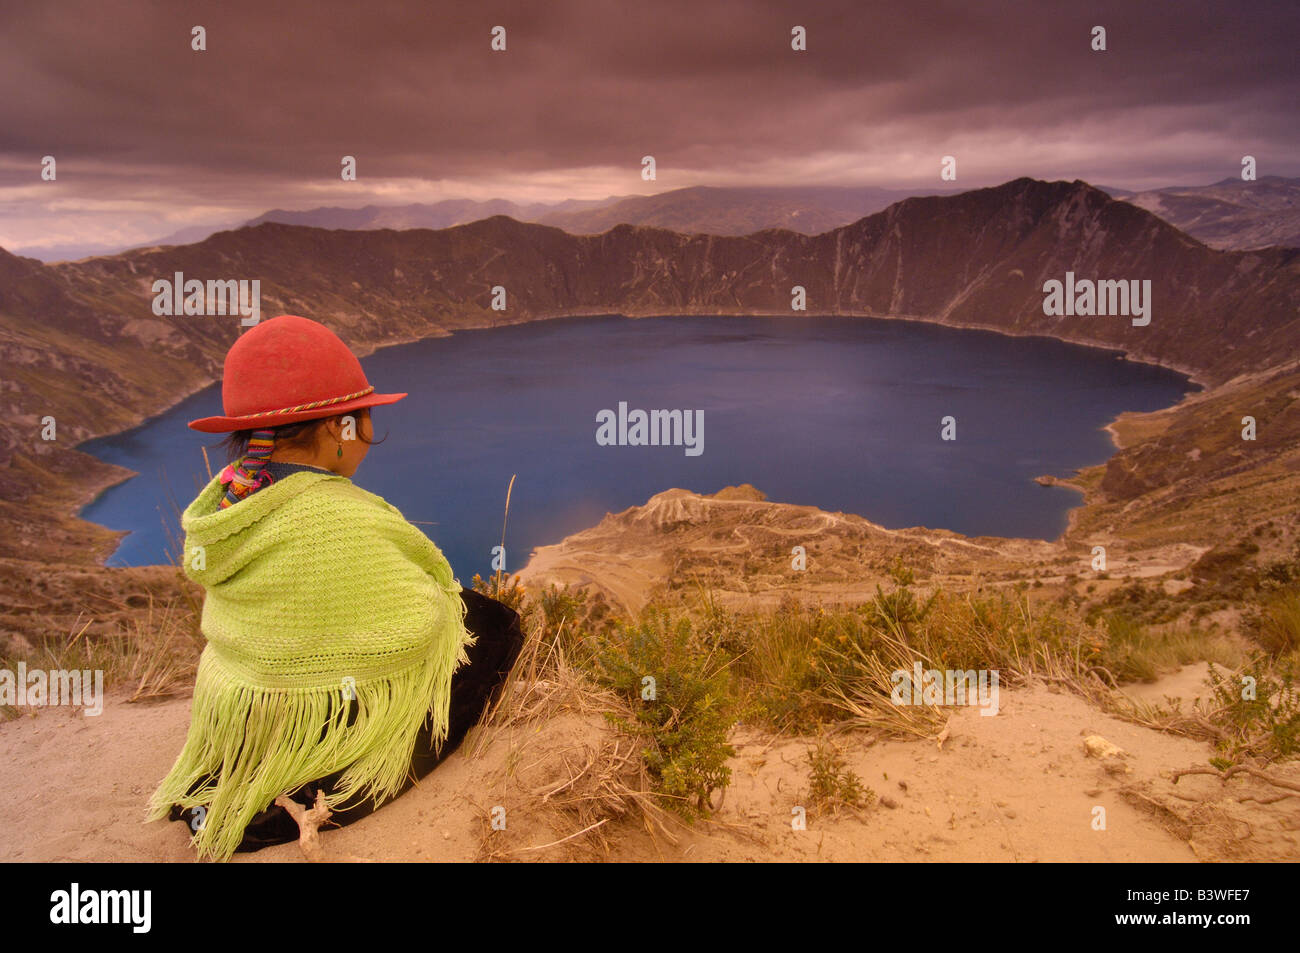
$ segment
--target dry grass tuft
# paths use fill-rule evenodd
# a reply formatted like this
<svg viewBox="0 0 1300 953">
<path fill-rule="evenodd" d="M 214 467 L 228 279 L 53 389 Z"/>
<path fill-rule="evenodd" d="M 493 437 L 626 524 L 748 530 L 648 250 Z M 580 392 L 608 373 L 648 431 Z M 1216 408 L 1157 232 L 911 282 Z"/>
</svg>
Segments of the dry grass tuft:
<svg viewBox="0 0 1300 953">
<path fill-rule="evenodd" d="M 105 687 L 126 689 L 129 702 L 149 701 L 185 693 L 192 688 L 204 640 L 199 633 L 193 608 L 187 601 L 172 599 L 160 606 L 151 596 L 147 608 L 124 623 L 117 634 L 89 636 L 86 631 L 95 621 L 93 617 L 78 616 L 77 622 L 64 640 L 43 645 L 23 661 L 31 668 L 103 671 Z M 17 661 L 5 659 L 2 664 L 12 669 Z"/>
<path fill-rule="evenodd" d="M 542 786 L 525 789 L 522 799 L 512 795 L 511 817 L 529 817 L 528 830 L 557 830 L 561 835 L 538 843 L 513 844 L 491 828 L 487 811 L 481 813 L 480 859 L 492 861 L 542 859 L 545 852 L 561 849 L 567 854 L 592 859 L 609 856 L 613 840 L 639 828 L 653 839 L 662 838 L 675 845 L 680 823 L 662 804 L 663 796 L 652 791 L 641 753 L 634 742 L 601 725 L 596 745 L 585 741 L 554 752 L 547 760 L 558 769 L 559 777 Z M 567 713 L 586 719 L 630 718 L 627 705 L 614 692 L 596 687 L 570 659 L 565 650 L 565 619 L 551 632 L 539 618 L 531 624 L 521 654 L 497 700 L 467 741 L 466 756 L 477 759 L 496 746 L 507 745 L 506 766 L 500 781 L 503 787 L 525 773 L 521 763 L 526 745 L 544 725 Z"/>
</svg>

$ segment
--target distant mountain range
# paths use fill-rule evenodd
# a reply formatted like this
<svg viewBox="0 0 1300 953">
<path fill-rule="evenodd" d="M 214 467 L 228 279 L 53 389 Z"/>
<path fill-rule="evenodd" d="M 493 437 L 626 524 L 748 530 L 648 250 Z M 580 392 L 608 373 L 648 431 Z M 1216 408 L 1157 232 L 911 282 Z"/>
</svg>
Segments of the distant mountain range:
<svg viewBox="0 0 1300 953">
<path fill-rule="evenodd" d="M 165 245 L 177 245 L 198 242 L 223 229 L 238 227 L 243 223 L 236 221 L 219 224 L 208 224 L 185 227 L 151 242 L 134 244 L 125 246 L 119 243 L 80 242 L 53 244 L 21 249 L 22 255 L 45 262 L 73 261 L 97 255 L 110 255 L 137 248 Z"/>
<path fill-rule="evenodd" d="M 418 203 L 399 206 L 370 205 L 360 208 L 325 207 L 304 211 L 291 211 L 276 209 L 248 221 L 243 225 L 254 226 L 269 222 L 332 229 L 368 230 L 389 228 L 398 230 L 419 228 L 442 229 L 497 215 L 504 215 L 522 221 L 536 221 L 549 214 L 574 214 L 619 201 L 618 196 L 597 200 L 568 200 L 558 203 L 534 203 L 522 205 L 503 199 L 482 201 L 455 199 L 429 204 Z"/>
<path fill-rule="evenodd" d="M 573 234 L 598 234 L 621 224 L 657 227 L 682 232 L 745 236 L 768 228 L 785 228 L 811 236 L 852 222 L 910 196 L 954 193 L 956 189 L 896 190 L 865 187 L 754 187 L 744 188 L 690 187 L 647 196 L 612 197 L 601 200 L 522 205 L 504 200 L 481 202 L 462 200 L 389 207 L 372 205 L 361 209 L 321 208 L 303 212 L 274 210 L 246 223 L 252 225 L 274 222 L 334 229 L 445 228 L 503 214 L 519 221 L 555 226 Z"/>
<path fill-rule="evenodd" d="M 1266 176 L 1248 183 L 1238 178 L 1227 178 L 1211 185 L 1198 187 L 1171 187 L 1137 193 L 1119 189 L 1105 189 L 1108 193 L 1147 210 L 1214 248 L 1246 250 L 1278 245 L 1300 248 L 1300 178 Z"/>
<path fill-rule="evenodd" d="M 503 199 L 480 201 L 461 199 L 444 200 L 436 203 L 395 206 L 368 205 L 361 208 L 323 207 L 301 211 L 274 209 L 250 220 L 191 226 L 154 240 L 127 246 L 98 243 L 71 243 L 24 249 L 22 254 L 46 262 L 73 261 L 88 257 L 115 254 L 133 249 L 196 243 L 220 231 L 272 222 L 321 228 L 358 230 L 427 228 L 440 229 L 496 215 L 506 215 L 521 221 L 532 221 L 549 212 L 573 213 L 621 201 L 619 196 L 599 200 L 568 200 L 558 203 L 537 203 L 522 205 Z"/>
<path fill-rule="evenodd" d="M 521 204 L 502 199 L 481 201 L 460 199 L 397 206 L 323 207 L 301 211 L 274 209 L 245 222 L 191 226 L 153 241 L 128 247 L 100 244 L 64 244 L 24 250 L 23 255 L 47 262 L 67 261 L 128 250 L 198 242 L 224 229 L 275 223 L 330 229 L 369 230 L 442 229 L 500 215 L 522 221 L 555 226 L 573 234 L 598 234 L 621 224 L 663 228 L 681 232 L 739 236 L 777 227 L 812 236 L 851 223 L 909 197 L 957 194 L 955 189 L 898 190 L 869 187 L 700 187 L 678 189 L 648 196 L 611 196 L 603 199 Z M 1213 248 L 1245 251 L 1272 245 L 1300 246 L 1300 179 L 1269 176 L 1252 183 L 1229 178 L 1208 186 L 1178 186 L 1142 192 L 1102 186 L 1101 191 L 1150 211 Z"/>
<path fill-rule="evenodd" d="M 957 194 L 957 189 L 900 190 L 865 187 L 690 187 L 647 196 L 610 197 L 600 200 L 521 205 L 504 200 L 484 201 L 457 200 L 401 206 L 367 206 L 361 209 L 321 208 L 300 212 L 273 210 L 244 224 L 251 225 L 275 222 L 334 229 L 445 228 L 497 215 L 558 227 L 573 234 L 598 234 L 621 224 L 663 228 L 680 232 L 738 236 L 778 227 L 813 236 L 851 223 L 909 197 Z M 1252 183 L 1230 178 L 1207 186 L 1178 186 L 1140 192 L 1108 187 L 1101 191 L 1144 208 L 1212 247 L 1227 250 L 1249 250 L 1273 245 L 1300 246 L 1300 179 L 1266 176 Z"/>
</svg>

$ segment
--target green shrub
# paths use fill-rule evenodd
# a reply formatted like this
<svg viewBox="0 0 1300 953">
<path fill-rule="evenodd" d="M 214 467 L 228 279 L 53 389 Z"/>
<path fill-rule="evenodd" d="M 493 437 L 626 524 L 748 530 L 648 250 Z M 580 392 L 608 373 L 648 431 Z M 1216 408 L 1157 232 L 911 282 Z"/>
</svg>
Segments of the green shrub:
<svg viewBox="0 0 1300 953">
<path fill-rule="evenodd" d="M 739 710 L 731 694 L 731 677 L 727 667 L 728 657 L 686 617 L 672 618 L 667 611 L 652 608 L 634 625 L 622 625 L 602 638 L 594 657 L 594 674 L 598 682 L 617 691 L 627 701 L 632 717 L 610 716 L 619 728 L 644 741 L 643 761 L 657 791 L 669 797 L 675 810 L 689 819 L 709 810 L 712 793 L 727 786 L 731 777 L 727 761 L 735 752 L 726 742 Z"/>
<path fill-rule="evenodd" d="M 1239 762 L 1245 757 L 1262 758 L 1269 761 L 1300 753 L 1300 696 L 1294 676 L 1289 672 L 1278 674 L 1267 664 L 1267 659 L 1258 658 L 1239 673 L 1225 674 L 1212 664 L 1209 668 L 1209 680 L 1215 706 L 1209 720 L 1220 728 L 1218 747 L 1222 755 L 1220 768 Z M 1246 693 L 1244 679 L 1247 675 L 1253 678 L 1252 692 Z"/>
<path fill-rule="evenodd" d="M 509 575 L 497 574 L 485 580 L 477 573 L 473 576 L 471 587 L 475 592 L 501 602 L 524 615 L 526 610 L 526 592 L 520 583 L 520 578 L 517 574 L 512 579 Z"/>
<path fill-rule="evenodd" d="M 835 813 L 843 807 L 856 809 L 866 807 L 875 800 L 876 794 L 863 784 L 859 776 L 850 769 L 840 753 L 829 744 L 821 744 L 808 752 L 810 768 L 809 781 L 809 794 L 813 807 Z"/>
</svg>

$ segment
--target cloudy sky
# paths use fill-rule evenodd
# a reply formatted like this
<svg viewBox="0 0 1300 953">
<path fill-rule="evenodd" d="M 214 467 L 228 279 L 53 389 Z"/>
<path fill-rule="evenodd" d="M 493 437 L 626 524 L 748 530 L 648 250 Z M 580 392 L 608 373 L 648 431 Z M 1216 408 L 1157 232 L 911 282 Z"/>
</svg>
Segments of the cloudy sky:
<svg viewBox="0 0 1300 953">
<path fill-rule="evenodd" d="M 1300 175 L 1299 3 L 1160 0 L 1075 3 L 828 0 L 583 0 L 363 2 L 139 2 L 60 0 L 50 3 L 4 4 L 0 11 L 0 244 L 13 251 L 71 243 L 118 245 L 149 241 L 189 225 L 238 222 L 274 208 L 430 202 L 450 198 L 544 201 L 650 193 L 693 185 L 830 184 L 933 188 L 992 185 L 1022 175 L 1134 188 L 1207 183 L 1238 174 L 1242 155 L 1257 156 L 1260 175 Z M 943 155 L 957 158 L 957 183 L 938 181 Z M 357 157 L 358 181 L 339 179 L 343 155 Z M 791 29 L 806 27 L 808 52 L 791 51 Z M 643 155 L 657 159 L 657 181 L 641 180 Z M 1107 29 L 1107 51 L 1091 51 L 1091 29 Z M 41 160 L 56 157 L 57 181 L 41 181 Z M 506 51 L 491 51 L 491 29 L 506 27 Z M 191 50 L 191 29 L 205 27 L 207 51 Z"/>
</svg>

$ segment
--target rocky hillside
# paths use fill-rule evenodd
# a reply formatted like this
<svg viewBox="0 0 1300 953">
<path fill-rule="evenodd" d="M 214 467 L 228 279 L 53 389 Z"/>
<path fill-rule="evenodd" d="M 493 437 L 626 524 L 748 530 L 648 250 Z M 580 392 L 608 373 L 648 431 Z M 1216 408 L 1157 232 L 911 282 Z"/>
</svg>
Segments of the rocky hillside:
<svg viewBox="0 0 1300 953">
<path fill-rule="evenodd" d="M 1066 558 L 1058 545 L 1036 540 L 971 539 L 943 530 L 914 529 L 889 530 L 857 515 L 825 512 L 814 507 L 768 502 L 760 491 L 747 484 L 706 495 L 672 488 L 618 514 L 607 514 L 598 525 L 570 536 L 557 544 L 539 548 L 520 576 L 526 585 L 541 588 L 551 584 L 587 587 L 620 611 L 638 611 L 649 601 L 694 595 L 701 585 L 724 602 L 773 606 L 786 596 L 829 602 L 868 601 L 878 583 L 888 583 L 895 560 L 920 571 L 920 581 L 926 585 L 963 586 L 975 578 Z M 798 560 L 795 547 L 804 547 Z"/>
<path fill-rule="evenodd" d="M 1069 538 L 1102 542 L 1113 541 L 1130 550 L 1192 540 L 1208 546 L 1247 541 L 1273 559 L 1292 551 L 1300 538 L 1300 361 L 1293 359 L 1278 367 L 1245 374 L 1222 386 L 1188 397 L 1175 407 L 1147 414 L 1122 414 L 1112 428 L 1122 448 L 1104 464 L 1084 471 L 1076 482 L 1089 504 L 1075 512 Z M 1255 421 L 1255 439 L 1243 439 L 1243 421 L 1248 416 Z"/>
</svg>

